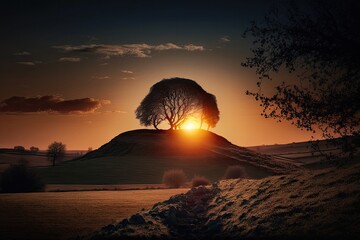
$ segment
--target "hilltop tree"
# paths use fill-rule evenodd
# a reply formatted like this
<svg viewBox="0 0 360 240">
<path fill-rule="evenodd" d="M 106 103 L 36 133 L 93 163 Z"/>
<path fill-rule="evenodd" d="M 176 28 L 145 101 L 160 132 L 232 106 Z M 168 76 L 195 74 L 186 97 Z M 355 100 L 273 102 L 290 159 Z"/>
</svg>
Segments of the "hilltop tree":
<svg viewBox="0 0 360 240">
<path fill-rule="evenodd" d="M 179 129 L 184 122 L 191 116 L 198 114 L 202 114 L 202 118 L 212 127 L 214 128 L 219 119 L 219 111 L 217 107 L 216 98 L 214 95 L 208 93 L 193 80 L 180 78 L 172 78 L 170 79 L 164 79 L 152 86 L 149 93 L 142 101 L 140 105 L 136 110 L 136 118 L 139 119 L 141 124 L 147 126 L 153 125 L 155 129 L 158 129 L 158 125 L 164 121 L 168 122 L 170 129 L 174 130 Z"/>
<path fill-rule="evenodd" d="M 54 167 L 56 163 L 57 162 L 61 160 L 65 157 L 66 149 L 66 145 L 61 142 L 57 142 L 55 141 L 48 146 L 47 155 L 50 161 L 52 161 L 53 165 Z"/>
<path fill-rule="evenodd" d="M 267 118 L 273 118 L 279 120 L 286 120 L 300 128 L 312 131 L 320 130 L 325 138 L 330 139 L 339 136 L 350 136 L 359 135 L 360 119 L 360 63 L 359 59 L 360 51 L 360 34 L 358 30 L 360 23 L 358 15 L 360 11 L 360 5 L 358 1 L 351 0 L 343 1 L 332 1 L 316 0 L 305 3 L 297 4 L 293 1 L 274 9 L 261 21 L 255 22 L 245 31 L 245 36 L 252 35 L 253 41 L 252 56 L 247 58 L 242 65 L 246 67 L 255 68 L 260 80 L 257 84 L 259 92 L 246 92 L 260 102 L 263 109 L 263 115 Z M 282 81 L 275 85 L 275 90 L 272 94 L 262 88 L 268 79 L 275 81 L 284 76 L 280 74 L 285 71 L 290 73 L 290 80 Z"/>
</svg>

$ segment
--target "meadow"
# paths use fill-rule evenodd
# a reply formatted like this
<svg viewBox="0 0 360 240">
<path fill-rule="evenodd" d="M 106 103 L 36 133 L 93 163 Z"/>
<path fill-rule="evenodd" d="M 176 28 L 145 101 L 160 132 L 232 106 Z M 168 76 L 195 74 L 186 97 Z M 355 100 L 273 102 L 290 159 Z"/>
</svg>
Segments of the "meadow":
<svg viewBox="0 0 360 240">
<path fill-rule="evenodd" d="M 130 216 L 143 208 L 148 208 L 159 201 L 163 201 L 174 195 L 186 192 L 189 189 L 162 189 L 160 190 L 139 190 L 117 191 L 93 191 L 71 192 L 52 192 L 30 193 L 4 194 L 0 194 L 0 239 L 8 240 L 17 239 L 65 239 L 79 235 L 90 233 L 103 226 L 113 222 Z"/>
</svg>

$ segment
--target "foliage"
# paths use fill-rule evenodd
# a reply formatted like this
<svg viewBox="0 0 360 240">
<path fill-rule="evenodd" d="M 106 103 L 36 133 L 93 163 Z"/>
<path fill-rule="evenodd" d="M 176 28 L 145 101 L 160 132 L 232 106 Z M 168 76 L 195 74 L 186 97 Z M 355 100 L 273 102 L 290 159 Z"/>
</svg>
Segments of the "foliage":
<svg viewBox="0 0 360 240">
<path fill-rule="evenodd" d="M 184 122 L 191 116 L 200 113 L 201 115 L 201 119 L 207 123 L 209 127 L 215 127 L 215 126 L 219 119 L 219 111 L 217 105 L 215 96 L 206 92 L 194 80 L 179 78 L 173 78 L 169 79 L 164 79 L 152 86 L 149 93 L 142 101 L 140 105 L 135 111 L 137 120 L 138 118 L 141 124 L 147 126 L 151 125 L 158 130 L 158 125 L 164 121 L 168 122 L 171 130 L 179 129 Z"/>
<path fill-rule="evenodd" d="M 25 164 L 19 164 L 17 165 L 12 165 L 3 172 L 1 176 L 1 188 L 3 192 L 25 192 L 44 191 L 45 185 L 35 173 Z"/>
<path fill-rule="evenodd" d="M 163 176 L 163 183 L 167 186 L 171 188 L 178 188 L 186 183 L 187 179 L 186 175 L 183 170 L 179 169 L 166 170 Z"/>
<path fill-rule="evenodd" d="M 245 32 L 245 36 L 251 36 L 253 40 L 252 57 L 248 57 L 242 65 L 249 68 L 255 68 L 260 80 L 257 84 L 258 92 L 246 92 L 262 104 L 264 117 L 289 121 L 299 128 L 314 132 L 320 130 L 324 138 L 331 139 L 335 137 L 359 135 L 360 117 L 360 63 L 359 59 L 360 51 L 360 35 L 358 29 L 360 22 L 358 15 L 360 11 L 360 3 L 352 0 L 344 1 L 329 1 L 317 0 L 301 4 L 291 2 L 273 9 L 262 21 L 254 22 Z M 280 80 L 281 73 L 289 72 L 291 81 L 283 81 L 275 87 L 275 93 L 267 93 L 261 88 L 266 80 Z"/>
<path fill-rule="evenodd" d="M 66 149 L 66 145 L 61 142 L 57 142 L 55 141 L 48 146 L 47 155 L 50 161 L 52 161 L 53 165 L 54 167 L 56 163 L 58 161 L 59 161 L 65 157 Z"/>
<path fill-rule="evenodd" d="M 35 153 L 39 152 L 39 148 L 34 146 L 32 146 L 31 148 L 30 146 L 30 151 L 34 153 Z"/>
<path fill-rule="evenodd" d="M 217 105 L 216 97 L 213 95 L 208 93 L 204 95 L 205 100 L 203 101 L 201 119 L 201 126 L 204 120 L 208 125 L 208 130 L 211 126 L 211 128 L 215 127 L 217 123 L 219 120 L 219 111 Z"/>
<path fill-rule="evenodd" d="M 24 152 L 25 151 L 25 147 L 21 146 L 14 146 L 14 150 L 20 152 Z"/>
<path fill-rule="evenodd" d="M 191 182 L 191 186 L 193 187 L 204 186 L 209 185 L 211 184 L 210 180 L 205 177 L 201 176 L 194 176 Z"/>
<path fill-rule="evenodd" d="M 242 167 L 238 165 L 232 165 L 234 166 L 229 166 L 226 170 L 225 174 L 224 175 L 224 179 L 234 179 L 241 178 L 245 177 L 245 175 L 244 171 Z"/>
</svg>

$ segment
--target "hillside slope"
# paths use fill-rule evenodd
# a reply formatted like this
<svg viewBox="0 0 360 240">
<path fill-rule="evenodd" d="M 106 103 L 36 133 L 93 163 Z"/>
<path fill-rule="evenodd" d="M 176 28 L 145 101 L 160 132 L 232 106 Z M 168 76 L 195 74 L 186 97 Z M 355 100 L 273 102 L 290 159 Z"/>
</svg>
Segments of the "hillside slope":
<svg viewBox="0 0 360 240">
<path fill-rule="evenodd" d="M 268 170 L 274 173 L 287 173 L 298 168 L 291 163 L 275 161 L 267 156 L 233 144 L 223 137 L 209 131 L 202 130 L 186 131 L 158 130 L 146 130 L 142 129 L 125 132 L 112 139 L 111 141 L 105 144 L 98 149 L 85 155 L 82 159 L 88 159 L 107 156 L 149 156 L 162 157 L 185 156 L 202 156 L 233 164 L 238 164 L 250 165 Z"/>
<path fill-rule="evenodd" d="M 261 178 L 276 174 L 283 174 L 302 169 L 293 163 L 276 160 L 268 156 L 234 145 L 224 138 L 211 132 L 202 130 L 194 131 L 141 130 L 135 130 L 122 133 L 96 150 L 90 152 L 78 159 L 53 167 L 38 169 L 39 174 L 49 183 L 54 184 L 132 184 L 136 183 L 143 184 L 161 183 L 164 171 L 174 168 L 184 170 L 190 180 L 195 175 L 202 175 L 213 181 L 221 179 L 229 165 L 241 165 L 247 178 Z"/>
<path fill-rule="evenodd" d="M 285 176 L 274 176 L 259 180 L 250 180 L 242 179 L 221 181 L 209 187 L 201 187 L 193 189 L 186 193 L 175 196 L 166 201 L 156 204 L 149 210 L 145 210 L 133 215 L 128 219 L 106 226 L 96 233 L 83 239 L 219 239 L 330 239 L 358 239 L 360 232 L 360 163 L 351 166 L 304 172 Z"/>
</svg>

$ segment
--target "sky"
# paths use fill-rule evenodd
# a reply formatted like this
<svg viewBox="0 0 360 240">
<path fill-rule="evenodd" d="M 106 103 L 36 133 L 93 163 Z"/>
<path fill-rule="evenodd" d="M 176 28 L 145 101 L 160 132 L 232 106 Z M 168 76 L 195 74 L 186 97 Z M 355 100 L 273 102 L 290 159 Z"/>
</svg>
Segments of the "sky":
<svg viewBox="0 0 360 240">
<path fill-rule="evenodd" d="M 97 148 L 122 132 L 135 129 L 144 128 L 135 117 L 134 112 L 153 84 L 165 78 L 180 77 L 194 80 L 208 92 L 216 95 L 220 114 L 220 121 L 212 131 L 226 138 L 234 144 L 245 146 L 303 141 L 309 140 L 311 135 L 287 123 L 278 123 L 274 120 L 260 117 L 261 107 L 253 98 L 245 94 L 246 90 L 256 90 L 257 77 L 254 70 L 240 67 L 247 56 L 251 56 L 251 39 L 242 37 L 244 31 L 252 20 L 261 19 L 273 4 L 278 4 L 278 1 L 253 0 L 249 1 L 90 1 L 4 1 L 1 8 L 0 81 L 0 148 L 21 145 L 27 148 L 35 146 L 45 150 L 52 141 L 60 141 L 66 144 L 68 149 L 78 149 Z"/>
</svg>

